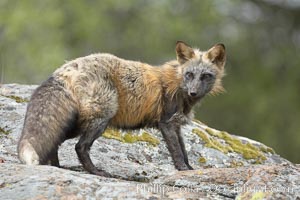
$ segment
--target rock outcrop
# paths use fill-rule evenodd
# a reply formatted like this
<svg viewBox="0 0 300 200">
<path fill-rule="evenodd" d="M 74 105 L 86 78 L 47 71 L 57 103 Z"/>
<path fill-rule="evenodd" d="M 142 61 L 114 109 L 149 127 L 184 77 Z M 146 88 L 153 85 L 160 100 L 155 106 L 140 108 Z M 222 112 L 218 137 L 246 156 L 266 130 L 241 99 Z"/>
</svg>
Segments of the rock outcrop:
<svg viewBox="0 0 300 200">
<path fill-rule="evenodd" d="M 186 146 L 191 164 L 195 170 L 180 172 L 174 169 L 171 158 L 159 131 L 155 129 L 143 129 L 129 132 L 115 129 L 109 129 L 92 145 L 91 156 L 96 166 L 109 172 L 115 178 L 108 178 L 91 175 L 84 171 L 79 163 L 74 149 L 77 139 L 69 140 L 63 143 L 59 151 L 59 157 L 62 168 L 47 166 L 26 166 L 21 164 L 17 158 L 16 147 L 21 131 L 26 110 L 26 106 L 31 94 L 37 86 L 7 84 L 0 87 L 0 199 L 101 199 L 105 198 L 120 199 L 158 199 L 162 198 L 169 199 L 197 199 L 201 198 L 222 199 L 259 199 L 284 198 L 293 199 L 300 198 L 300 166 L 292 163 L 276 154 L 273 149 L 253 140 L 233 135 L 223 131 L 219 131 L 197 121 L 193 121 L 182 129 L 186 142 Z"/>
</svg>

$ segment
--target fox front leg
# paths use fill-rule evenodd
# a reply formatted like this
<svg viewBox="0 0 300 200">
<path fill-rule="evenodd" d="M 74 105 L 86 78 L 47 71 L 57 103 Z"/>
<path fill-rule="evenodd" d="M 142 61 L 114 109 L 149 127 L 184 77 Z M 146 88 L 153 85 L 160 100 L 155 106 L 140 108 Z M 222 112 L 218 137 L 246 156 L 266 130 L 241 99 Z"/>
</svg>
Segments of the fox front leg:
<svg viewBox="0 0 300 200">
<path fill-rule="evenodd" d="M 183 150 L 182 151 L 182 147 L 180 143 L 181 139 L 180 140 L 177 134 L 178 130 L 180 131 L 180 126 L 175 123 L 169 122 L 167 123 L 161 123 L 159 124 L 159 128 L 161 131 L 165 141 L 167 145 L 167 147 L 170 153 L 174 163 L 176 169 L 181 170 L 179 171 L 185 170 L 187 170 L 191 169 L 191 168 L 187 162 L 186 164 L 187 158 L 185 149 Z M 185 157 L 186 155 L 186 159 Z"/>
<path fill-rule="evenodd" d="M 185 146 L 183 136 L 182 138 L 181 128 L 177 129 L 176 133 L 178 137 L 179 143 L 181 147 L 182 152 L 184 157 L 184 161 L 190 170 L 194 170 L 193 169 L 189 164 L 187 153 Z"/>
</svg>

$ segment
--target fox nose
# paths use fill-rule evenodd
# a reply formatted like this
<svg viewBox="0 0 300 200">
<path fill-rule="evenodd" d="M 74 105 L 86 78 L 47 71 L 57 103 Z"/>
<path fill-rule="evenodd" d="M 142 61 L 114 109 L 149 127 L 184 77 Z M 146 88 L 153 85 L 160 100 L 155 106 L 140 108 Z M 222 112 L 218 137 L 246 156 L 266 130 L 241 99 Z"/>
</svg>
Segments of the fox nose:
<svg viewBox="0 0 300 200">
<path fill-rule="evenodd" d="M 194 97 L 198 94 L 196 92 L 190 92 L 190 96 Z"/>
</svg>

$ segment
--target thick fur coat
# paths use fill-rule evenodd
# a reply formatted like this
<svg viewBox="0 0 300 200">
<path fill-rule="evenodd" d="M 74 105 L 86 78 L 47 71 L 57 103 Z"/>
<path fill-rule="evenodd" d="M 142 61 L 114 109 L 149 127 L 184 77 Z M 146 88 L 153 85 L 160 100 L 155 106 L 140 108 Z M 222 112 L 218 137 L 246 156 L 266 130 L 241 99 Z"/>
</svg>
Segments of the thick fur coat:
<svg viewBox="0 0 300 200">
<path fill-rule="evenodd" d="M 193 169 L 189 164 L 180 130 L 180 126 L 187 122 L 192 117 L 192 107 L 208 93 L 218 93 L 224 91 L 220 81 L 224 75 L 224 67 L 226 58 L 224 45 L 218 44 L 207 51 L 202 52 L 197 49 L 193 49 L 183 42 L 177 42 L 176 47 L 177 60 L 171 61 L 159 66 L 154 66 L 144 63 L 122 59 L 110 54 L 94 54 L 76 59 L 66 63 L 55 71 L 50 78 L 40 85 L 33 94 L 28 106 L 21 138 L 18 147 L 19 158 L 25 164 L 48 164 L 59 166 L 57 151 L 60 144 L 67 139 L 80 136 L 79 141 L 76 146 L 76 152 L 84 168 L 91 173 L 101 175 L 110 176 L 105 172 L 96 168 L 90 159 L 89 150 L 93 143 L 105 130 L 108 126 L 118 128 L 133 129 L 143 127 L 155 127 L 161 130 L 174 162 L 175 167 L 179 170 Z"/>
</svg>

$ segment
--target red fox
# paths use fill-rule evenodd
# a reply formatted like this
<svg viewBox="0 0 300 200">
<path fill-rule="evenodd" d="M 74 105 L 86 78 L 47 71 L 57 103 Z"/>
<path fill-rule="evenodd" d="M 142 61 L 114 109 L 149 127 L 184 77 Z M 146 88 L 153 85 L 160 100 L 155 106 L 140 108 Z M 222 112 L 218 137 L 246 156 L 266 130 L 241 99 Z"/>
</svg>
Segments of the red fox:
<svg viewBox="0 0 300 200">
<path fill-rule="evenodd" d="M 193 168 L 189 165 L 187 154 L 181 133 L 181 126 L 189 121 L 192 117 L 192 107 L 208 93 L 218 93 L 223 91 L 221 80 L 224 75 L 224 66 L 226 61 L 225 48 L 224 44 L 217 44 L 205 52 L 192 48 L 180 40 L 176 45 L 176 51 L 177 59 L 166 63 L 161 66 L 153 66 L 140 62 L 125 60 L 110 54 L 94 54 L 76 59 L 68 62 L 56 70 L 49 79 L 42 83 L 34 92 L 28 105 L 21 137 L 18 146 L 18 154 L 22 163 L 29 164 L 47 164 L 59 166 L 58 153 L 58 148 L 65 140 L 79 136 L 81 137 L 75 147 L 79 159 L 84 168 L 90 173 L 103 176 L 110 176 L 107 172 L 96 168 L 90 158 L 89 151 L 94 141 L 101 136 L 107 127 L 113 127 L 127 129 L 134 129 L 142 127 L 156 127 L 161 131 L 175 166 L 179 170 L 188 170 Z"/>
</svg>

